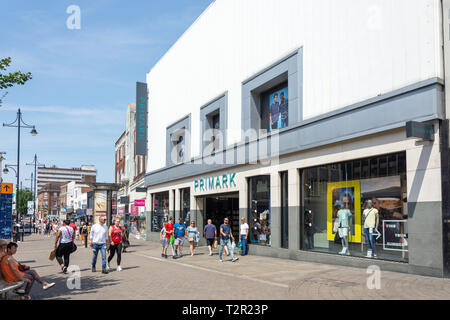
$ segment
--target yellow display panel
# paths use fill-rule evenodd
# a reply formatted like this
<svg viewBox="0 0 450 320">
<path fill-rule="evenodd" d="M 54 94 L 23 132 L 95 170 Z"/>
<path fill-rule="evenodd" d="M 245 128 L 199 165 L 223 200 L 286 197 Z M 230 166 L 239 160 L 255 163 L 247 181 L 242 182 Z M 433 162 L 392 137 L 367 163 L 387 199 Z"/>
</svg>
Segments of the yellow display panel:
<svg viewBox="0 0 450 320">
<path fill-rule="evenodd" d="M 355 181 L 350 181 L 331 183 L 327 183 L 327 240 L 333 241 L 335 236 L 333 232 L 333 205 L 334 207 L 333 198 L 333 194 L 336 201 L 336 195 L 344 191 L 353 190 L 353 194 L 354 198 L 353 203 L 354 208 L 351 209 L 353 217 L 354 225 L 354 233 L 350 234 L 348 240 L 350 242 L 361 243 L 361 201 L 360 184 L 360 180 L 353 180 Z"/>
</svg>

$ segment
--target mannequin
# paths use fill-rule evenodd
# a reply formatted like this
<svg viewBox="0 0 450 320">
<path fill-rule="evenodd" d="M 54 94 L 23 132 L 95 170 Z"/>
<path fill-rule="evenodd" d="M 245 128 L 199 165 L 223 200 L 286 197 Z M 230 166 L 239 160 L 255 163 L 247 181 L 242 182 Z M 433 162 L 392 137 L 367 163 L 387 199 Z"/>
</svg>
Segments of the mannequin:
<svg viewBox="0 0 450 320">
<path fill-rule="evenodd" d="M 350 210 L 349 209 L 344 207 L 344 204 L 340 203 L 340 209 L 337 214 L 339 223 L 339 229 L 338 227 L 339 235 L 341 238 L 342 247 L 342 251 L 338 254 L 343 254 L 350 255 L 350 253 L 348 247 L 348 237 L 350 233 L 350 227 L 352 219 L 352 215 Z"/>
<path fill-rule="evenodd" d="M 311 210 L 305 210 L 305 219 L 304 223 L 305 227 L 306 243 L 306 247 L 310 250 L 313 249 L 313 238 L 314 234 L 313 221 L 313 215 Z"/>
<path fill-rule="evenodd" d="M 363 211 L 364 221 L 364 229 L 368 246 L 367 257 L 371 258 L 373 253 L 373 257 L 377 257 L 376 250 L 376 246 L 374 236 L 374 231 L 378 226 L 379 220 L 378 209 L 374 208 L 371 200 L 367 200 L 367 208 Z"/>
</svg>

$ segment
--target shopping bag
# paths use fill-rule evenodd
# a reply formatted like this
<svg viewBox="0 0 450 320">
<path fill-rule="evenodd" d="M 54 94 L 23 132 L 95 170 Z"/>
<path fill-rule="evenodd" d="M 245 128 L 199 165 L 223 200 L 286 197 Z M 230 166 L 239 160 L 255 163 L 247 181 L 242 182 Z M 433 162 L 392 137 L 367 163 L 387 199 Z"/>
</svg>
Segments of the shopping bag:
<svg viewBox="0 0 450 320">
<path fill-rule="evenodd" d="M 240 240 L 237 247 L 240 251 L 242 248 L 242 243 Z"/>
<path fill-rule="evenodd" d="M 216 250 L 218 247 L 218 242 L 219 241 L 215 240 L 213 246 Z"/>
<path fill-rule="evenodd" d="M 170 240 L 170 244 L 174 244 L 174 237 L 175 236 L 171 235 Z"/>
<path fill-rule="evenodd" d="M 50 252 L 49 260 L 53 261 L 55 259 L 56 253 L 56 249 L 54 249 L 54 250 Z"/>
</svg>

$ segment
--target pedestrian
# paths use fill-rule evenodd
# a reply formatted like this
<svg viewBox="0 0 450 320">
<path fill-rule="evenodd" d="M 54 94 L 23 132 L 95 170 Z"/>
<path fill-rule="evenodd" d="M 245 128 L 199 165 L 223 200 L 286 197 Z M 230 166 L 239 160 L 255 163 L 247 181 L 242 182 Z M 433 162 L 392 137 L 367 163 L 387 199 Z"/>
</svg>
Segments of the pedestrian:
<svg viewBox="0 0 450 320">
<path fill-rule="evenodd" d="M 182 250 L 183 246 L 186 236 L 186 226 L 184 223 L 182 218 L 180 218 L 176 224 L 174 226 L 174 235 L 175 239 L 174 241 L 175 249 L 175 253 L 177 257 L 182 257 Z"/>
<path fill-rule="evenodd" d="M 187 228 L 188 234 L 187 236 L 189 240 L 190 244 L 190 250 L 191 256 L 194 256 L 194 250 L 199 240 L 198 231 L 198 230 L 195 224 L 195 221 L 191 221 L 191 223 L 189 227 Z"/>
<path fill-rule="evenodd" d="M 208 247 L 209 251 L 209 255 L 211 256 L 213 255 L 212 250 L 214 243 L 214 242 L 217 238 L 217 230 L 215 225 L 213 224 L 211 219 L 208 219 L 207 224 L 204 228 L 204 236 L 207 242 Z"/>
<path fill-rule="evenodd" d="M 90 232 L 90 246 L 92 247 L 93 251 L 92 268 L 92 272 L 96 272 L 96 266 L 98 251 L 102 252 L 101 253 L 102 259 L 102 273 L 107 275 L 108 271 L 106 267 L 106 244 L 108 240 L 108 230 L 105 224 L 106 217 L 102 216 L 99 219 L 99 223 L 93 225 Z"/>
<path fill-rule="evenodd" d="M 108 258 L 108 260 L 107 269 L 110 270 L 110 262 L 113 258 L 115 254 L 116 251 L 117 253 L 117 271 L 122 271 L 121 264 L 122 242 L 123 229 L 120 225 L 120 219 L 118 216 L 115 220 L 115 221 L 114 225 L 110 226 L 109 231 L 109 235 L 110 243 L 109 250 L 110 254 Z"/>
<path fill-rule="evenodd" d="M 241 219 L 240 232 L 241 250 L 241 255 L 244 256 L 247 254 L 246 248 L 248 236 L 249 228 L 248 224 L 245 222 L 245 218 L 243 216 Z"/>
<path fill-rule="evenodd" d="M 236 262 L 239 258 L 235 257 L 233 251 L 231 247 L 231 242 L 230 237 L 234 242 L 234 238 L 233 235 L 231 231 L 231 227 L 229 224 L 229 219 L 225 217 L 224 222 L 225 223 L 220 226 L 220 236 L 219 257 L 219 261 L 223 263 L 222 257 L 224 246 L 228 247 L 229 253 L 230 253 L 232 258 L 232 262 Z"/>
<path fill-rule="evenodd" d="M 13 255 L 16 254 L 18 246 L 15 242 L 11 242 L 7 244 L 7 251 L 6 255 L 2 258 L 1 263 L 1 269 L 4 280 L 8 283 L 23 281 L 26 285 L 25 290 L 19 291 L 18 289 L 18 293 L 24 293 L 24 298 L 29 301 L 32 297 L 29 294 L 34 283 L 34 281 L 38 281 L 42 286 L 44 290 L 46 290 L 54 286 L 56 283 L 49 283 L 41 279 L 35 270 L 33 270 L 28 266 L 20 264 L 14 259 Z"/>
<path fill-rule="evenodd" d="M 71 227 L 72 227 L 75 233 L 76 239 L 78 239 L 78 231 L 79 231 L 77 226 L 74 222 L 73 219 L 69 225 Z"/>
<path fill-rule="evenodd" d="M 123 240 L 123 252 L 127 252 L 126 250 L 130 245 L 129 236 L 130 230 L 129 232 L 128 224 L 124 224 Z"/>
<path fill-rule="evenodd" d="M 163 227 L 160 232 L 160 236 L 161 246 L 162 247 L 161 250 L 161 257 L 165 258 L 163 257 L 165 257 L 164 251 L 165 253 L 165 246 L 167 238 L 166 240 L 165 235 L 165 228 Z"/>
<path fill-rule="evenodd" d="M 165 238 L 166 238 L 165 242 L 164 253 L 164 257 L 167 258 L 167 250 L 168 246 L 170 246 L 172 251 L 173 256 L 172 254 L 173 259 L 176 259 L 176 256 L 174 251 L 174 247 L 172 243 L 170 243 L 170 239 L 172 235 L 173 237 L 174 232 L 173 217 L 170 217 L 168 222 L 166 223 L 164 227 L 165 231 Z"/>
<path fill-rule="evenodd" d="M 55 246 L 56 252 L 55 256 L 57 260 L 61 267 L 63 273 L 67 273 L 67 271 L 69 264 L 70 254 L 72 253 L 74 244 L 75 237 L 75 233 L 73 228 L 68 225 L 70 222 L 69 220 L 65 220 L 62 227 L 58 230 L 55 241 Z"/>
</svg>

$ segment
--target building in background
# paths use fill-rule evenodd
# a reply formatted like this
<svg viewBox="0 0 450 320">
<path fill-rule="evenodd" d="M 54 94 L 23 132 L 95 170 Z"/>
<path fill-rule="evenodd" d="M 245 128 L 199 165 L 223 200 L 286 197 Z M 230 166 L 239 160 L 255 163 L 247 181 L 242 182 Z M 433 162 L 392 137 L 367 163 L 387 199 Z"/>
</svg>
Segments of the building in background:
<svg viewBox="0 0 450 320">
<path fill-rule="evenodd" d="M 38 167 L 37 173 L 38 177 L 38 190 L 44 185 L 49 183 L 54 184 L 64 184 L 65 182 L 76 181 L 89 183 L 96 182 L 97 172 L 94 165 L 82 165 L 81 168 L 59 168 L 55 166 L 49 167 Z"/>
<path fill-rule="evenodd" d="M 373 265 L 375 252 L 368 249 L 369 239 L 364 230 L 365 214 L 377 209 L 379 221 L 375 235 L 376 263 L 381 269 L 437 276 L 448 275 L 448 180 L 448 131 L 444 95 L 443 29 L 441 0 L 398 1 L 395 6 L 383 0 L 334 2 L 287 0 L 216 0 L 209 6 L 147 74 L 148 96 L 148 141 L 157 141 L 148 145 L 149 160 L 145 182 L 151 218 L 149 238 L 159 242 L 159 232 L 170 215 L 196 221 L 200 228 L 211 218 L 218 228 L 225 217 L 230 218 L 233 232 L 238 235 L 240 217 L 246 217 L 250 227 L 250 253 L 254 254 L 360 267 Z M 420 133 L 412 136 L 407 128 L 413 120 Z"/>
<path fill-rule="evenodd" d="M 136 155 L 136 104 L 130 102 L 127 107 L 126 116 L 126 128 L 115 144 L 115 181 L 119 186 L 117 193 L 117 212 L 131 228 L 131 234 L 139 238 L 145 239 L 146 235 L 147 222 L 145 206 L 146 194 L 146 190 L 144 184 L 144 178 L 146 170 L 146 165 L 147 157 L 144 155 Z"/>
<path fill-rule="evenodd" d="M 51 183 L 43 185 L 38 191 L 37 204 L 37 215 L 39 219 L 44 219 L 48 218 L 52 219 L 55 218 L 59 218 L 60 210 L 60 198 L 61 184 L 49 184 Z"/>
</svg>

